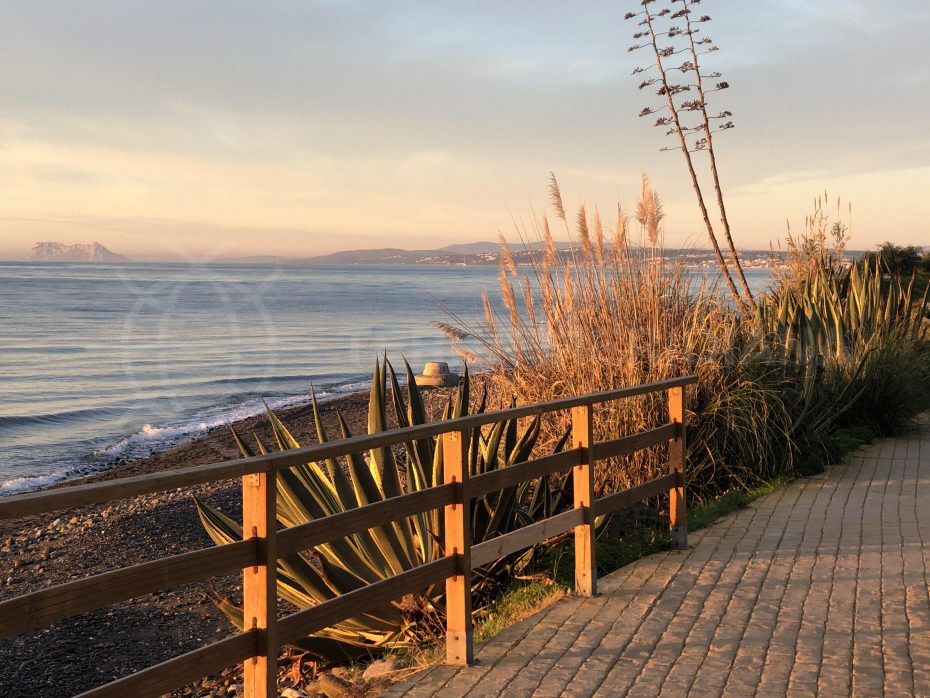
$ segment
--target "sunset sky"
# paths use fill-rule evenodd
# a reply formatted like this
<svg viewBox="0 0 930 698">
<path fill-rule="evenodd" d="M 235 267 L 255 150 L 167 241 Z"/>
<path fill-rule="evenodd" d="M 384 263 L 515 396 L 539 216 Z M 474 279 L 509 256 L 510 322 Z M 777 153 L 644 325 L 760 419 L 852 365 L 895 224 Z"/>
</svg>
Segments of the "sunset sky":
<svg viewBox="0 0 930 698">
<path fill-rule="evenodd" d="M 459 241 L 492 240 L 512 227 L 511 219 L 546 208 L 548 171 L 562 180 L 567 205 L 584 198 L 607 212 L 636 199 L 641 171 L 648 171 L 668 207 L 667 245 L 705 245 L 680 155 L 659 152 L 665 136 L 635 115 L 649 102 L 630 75 L 638 55 L 626 53 L 633 27 L 621 17 L 636 4 L 619 1 L 310 1 L 246 2 L 90 0 L 77 3 L 5 2 L 0 10 L 0 258 L 23 257 L 34 241 L 98 242 L 135 259 L 203 259 L 254 254 L 305 255 L 358 247 L 432 247 Z M 930 4 L 925 0 L 880 3 L 873 0 L 705 0 L 700 8 L 715 19 L 706 29 L 721 49 L 708 57 L 707 70 L 721 70 L 731 86 L 712 106 L 732 111 L 737 128 L 720 137 L 718 154 L 738 245 L 756 249 L 784 236 L 786 218 L 799 228 L 815 194 L 826 190 L 853 202 L 853 248 L 864 249 L 886 239 L 930 246 L 930 60 Z"/>
</svg>

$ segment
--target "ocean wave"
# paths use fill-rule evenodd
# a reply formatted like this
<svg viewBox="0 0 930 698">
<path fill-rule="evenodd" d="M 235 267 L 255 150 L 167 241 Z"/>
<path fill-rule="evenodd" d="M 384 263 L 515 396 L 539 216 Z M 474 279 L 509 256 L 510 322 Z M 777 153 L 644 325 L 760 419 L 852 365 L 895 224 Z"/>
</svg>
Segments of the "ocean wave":
<svg viewBox="0 0 930 698">
<path fill-rule="evenodd" d="M 86 474 L 90 471 L 85 468 L 71 468 L 40 475 L 16 477 L 0 482 L 0 496 L 7 496 L 32 491 L 72 478 Z"/>
<path fill-rule="evenodd" d="M 203 385 L 247 384 L 255 384 L 279 382 L 292 382 L 298 380 L 306 380 L 306 375 L 302 374 L 298 375 L 288 375 L 265 375 L 247 376 L 232 378 L 221 378 L 199 381 L 198 384 Z"/>
<path fill-rule="evenodd" d="M 24 415 L 14 415 L 0 416 L 0 428 L 7 426 L 20 426 L 34 424 L 59 424 L 89 418 L 96 418 L 121 412 L 115 408 L 86 408 L 88 409 L 71 410 L 49 413 L 44 413 Z"/>
<path fill-rule="evenodd" d="M 150 454 L 170 447 L 219 427 L 223 427 L 264 412 L 266 403 L 271 410 L 284 409 L 309 402 L 309 394 L 301 394 L 281 397 L 264 401 L 258 399 L 248 400 L 234 407 L 221 408 L 197 415 L 186 421 L 159 426 L 147 423 L 138 431 L 96 451 L 95 456 L 130 456 L 137 457 L 145 453 Z M 341 395 L 366 389 L 370 386 L 370 382 L 351 382 L 316 391 L 317 401 L 323 401 L 335 398 Z"/>
<path fill-rule="evenodd" d="M 217 407 L 194 416 L 188 420 L 160 425 L 146 423 L 137 432 L 119 439 L 94 451 L 94 462 L 75 466 L 44 474 L 19 476 L 0 481 L 0 496 L 7 496 L 35 490 L 72 478 L 83 476 L 109 466 L 117 457 L 132 458 L 142 457 L 173 447 L 186 440 L 194 438 L 215 428 L 222 427 L 264 412 L 266 403 L 271 410 L 284 409 L 309 402 L 309 394 L 276 397 L 264 402 L 260 399 L 251 399 L 233 406 Z M 370 386 L 370 381 L 359 381 L 330 386 L 316 391 L 317 401 L 324 402 L 349 393 L 367 390 Z M 22 423 L 15 420 L 25 419 L 27 424 L 30 419 L 50 415 L 31 415 L 29 416 L 1 418 L 15 424 Z M 90 413 L 96 410 L 80 410 L 73 413 Z"/>
</svg>

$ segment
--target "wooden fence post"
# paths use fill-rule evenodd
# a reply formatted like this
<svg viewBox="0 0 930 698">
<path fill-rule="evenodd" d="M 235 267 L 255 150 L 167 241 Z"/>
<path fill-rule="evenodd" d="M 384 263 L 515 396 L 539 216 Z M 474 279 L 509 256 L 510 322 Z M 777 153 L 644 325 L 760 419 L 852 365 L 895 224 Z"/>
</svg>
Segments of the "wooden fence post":
<svg viewBox="0 0 930 698">
<path fill-rule="evenodd" d="M 276 474 L 272 472 L 246 475 L 242 479 L 243 539 L 259 538 L 259 565 L 243 568 L 243 596 L 244 630 L 259 629 L 259 635 L 256 655 L 244 661 L 244 698 L 274 698 L 277 694 L 277 655 L 278 651 L 277 632 L 276 562 L 277 558 L 276 531 Z"/>
<path fill-rule="evenodd" d="M 584 449 L 581 463 L 573 468 L 574 508 L 584 510 L 584 523 L 574 528 L 575 590 L 576 595 L 589 597 L 597 595 L 597 579 L 595 553 L 594 511 L 593 506 L 595 493 L 594 466 L 591 451 L 593 443 L 593 421 L 592 408 L 589 404 L 572 408 L 572 437 L 573 447 Z"/>
<path fill-rule="evenodd" d="M 669 415 L 669 421 L 679 425 L 679 434 L 669 442 L 669 472 L 678 476 L 678 484 L 669 490 L 670 528 L 674 546 L 685 551 L 688 547 L 685 478 L 686 430 L 685 415 L 685 388 L 681 386 L 668 389 Z"/>
<path fill-rule="evenodd" d="M 454 431 L 442 434 L 444 483 L 459 483 L 458 492 L 454 503 L 444 506 L 444 548 L 446 556 L 457 555 L 460 565 L 455 576 L 446 579 L 446 663 L 452 665 L 469 665 L 473 663 L 473 644 L 471 578 L 471 537 L 470 502 L 467 491 L 469 433 L 465 431 Z"/>
</svg>

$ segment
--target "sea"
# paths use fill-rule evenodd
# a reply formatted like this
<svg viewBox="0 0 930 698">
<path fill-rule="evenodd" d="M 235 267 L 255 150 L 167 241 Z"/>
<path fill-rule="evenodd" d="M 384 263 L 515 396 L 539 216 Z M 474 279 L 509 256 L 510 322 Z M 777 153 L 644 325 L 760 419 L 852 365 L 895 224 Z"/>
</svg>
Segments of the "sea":
<svg viewBox="0 0 930 698">
<path fill-rule="evenodd" d="M 311 386 L 321 400 L 368 387 L 375 360 L 385 352 L 399 370 L 405 357 L 418 372 L 426 361 L 445 361 L 460 371 L 461 360 L 436 324 L 455 316 L 470 323 L 482 318 L 481 294 L 486 291 L 493 303 L 499 300 L 498 269 L 492 266 L 369 265 L 285 266 L 250 264 L 89 264 L 0 262 L 0 496 L 24 492 L 107 467 L 117 459 L 140 457 L 261 411 L 306 403 Z M 748 270 L 749 283 L 757 289 L 768 285 L 768 270 Z"/>
</svg>

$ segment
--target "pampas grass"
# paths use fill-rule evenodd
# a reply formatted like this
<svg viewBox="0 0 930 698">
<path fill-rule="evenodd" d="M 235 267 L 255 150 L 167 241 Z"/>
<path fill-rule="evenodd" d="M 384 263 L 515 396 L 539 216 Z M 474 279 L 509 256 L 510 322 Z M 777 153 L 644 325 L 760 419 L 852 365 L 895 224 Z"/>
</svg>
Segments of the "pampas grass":
<svg viewBox="0 0 930 698">
<path fill-rule="evenodd" d="M 645 176 L 636 216 L 642 245 L 630 245 L 629 221 L 618 206 L 612 245 L 603 243 L 603 225 L 596 207 L 593 241 L 584 203 L 579 206 L 574 244 L 571 249 L 558 253 L 545 215 L 528 230 L 517 231 L 525 247 L 541 241 L 542 255 L 529 255 L 531 263 L 514 271 L 505 250 L 500 277 L 503 308 L 496 308 L 484 297 L 485 320 L 473 326 L 456 317 L 443 328 L 462 350 L 484 359 L 490 393 L 500 404 L 533 402 L 645 383 L 686 374 L 697 374 L 699 382 L 689 395 L 691 481 L 707 494 L 734 485 L 752 486 L 790 462 L 790 449 L 784 448 L 791 419 L 780 397 L 781 372 L 772 358 L 746 339 L 744 323 L 712 284 L 693 278 L 685 269 L 661 255 L 661 225 L 664 215 L 659 197 Z M 664 395 L 652 395 L 604 405 L 596 415 L 600 438 L 614 438 L 657 426 L 667 420 Z M 596 477 L 600 492 L 619 491 L 662 473 L 665 456 L 659 448 L 629 458 L 599 464 Z M 548 187 L 555 217 L 566 219 L 560 185 L 553 176 Z M 548 424 L 548 438 L 555 439 L 565 430 L 566 419 Z"/>
</svg>

